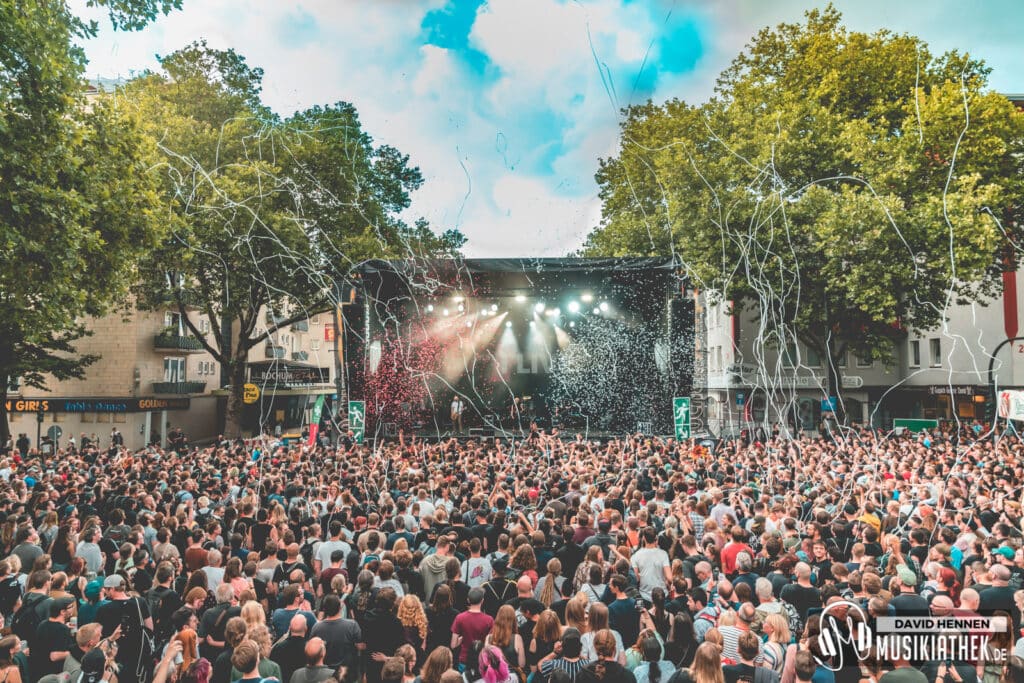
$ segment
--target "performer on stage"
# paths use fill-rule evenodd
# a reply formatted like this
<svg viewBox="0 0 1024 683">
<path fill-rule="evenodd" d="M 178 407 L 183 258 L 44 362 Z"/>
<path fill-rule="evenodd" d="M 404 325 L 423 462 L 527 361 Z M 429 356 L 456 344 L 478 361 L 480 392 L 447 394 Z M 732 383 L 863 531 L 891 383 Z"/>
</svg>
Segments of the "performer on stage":
<svg viewBox="0 0 1024 683">
<path fill-rule="evenodd" d="M 453 428 L 456 433 L 461 434 L 463 430 L 463 423 L 462 418 L 465 406 L 460 397 L 461 396 L 455 395 L 451 404 L 450 412 Z"/>
</svg>

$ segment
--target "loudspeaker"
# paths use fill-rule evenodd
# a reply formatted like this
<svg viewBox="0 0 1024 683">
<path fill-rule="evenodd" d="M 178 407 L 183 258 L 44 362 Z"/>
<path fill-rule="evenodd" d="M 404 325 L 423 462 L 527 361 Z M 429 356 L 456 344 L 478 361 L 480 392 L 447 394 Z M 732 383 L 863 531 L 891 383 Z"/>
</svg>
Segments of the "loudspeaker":
<svg viewBox="0 0 1024 683">
<path fill-rule="evenodd" d="M 469 429 L 469 433 L 470 437 L 483 438 L 492 438 L 494 435 L 494 429 L 489 427 L 474 427 Z"/>
</svg>

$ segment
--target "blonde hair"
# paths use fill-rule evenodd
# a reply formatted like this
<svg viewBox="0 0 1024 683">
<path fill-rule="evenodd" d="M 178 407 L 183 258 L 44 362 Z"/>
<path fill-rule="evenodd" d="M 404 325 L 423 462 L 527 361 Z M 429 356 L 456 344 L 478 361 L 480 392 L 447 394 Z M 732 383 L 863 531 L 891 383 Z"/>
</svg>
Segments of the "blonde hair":
<svg viewBox="0 0 1024 683">
<path fill-rule="evenodd" d="M 689 669 L 691 679 L 700 683 L 724 683 L 724 676 L 721 659 L 722 653 L 721 645 L 706 640 L 696 650 L 694 660 Z M 711 629 L 719 635 L 716 629 Z"/>
<path fill-rule="evenodd" d="M 418 597 L 412 594 L 406 594 L 402 599 L 399 605 L 397 616 L 402 625 L 408 627 L 416 627 L 421 638 L 426 638 L 428 625 L 424 609 Z"/>
<path fill-rule="evenodd" d="M 556 597 L 556 584 L 562 568 L 561 563 L 557 558 L 551 558 L 546 565 L 548 573 L 545 578 L 545 584 L 540 593 L 539 600 L 545 607 L 549 607 Z"/>
<path fill-rule="evenodd" d="M 769 615 L 765 618 L 764 625 L 766 626 L 771 625 L 772 631 L 769 637 L 769 642 L 774 642 L 784 646 L 788 645 L 791 639 L 791 634 L 787 619 L 777 612 Z"/>
<path fill-rule="evenodd" d="M 266 625 L 266 614 L 262 605 L 255 601 L 250 601 L 241 606 L 240 615 L 245 622 L 247 627 L 251 628 L 260 625 Z"/>
</svg>

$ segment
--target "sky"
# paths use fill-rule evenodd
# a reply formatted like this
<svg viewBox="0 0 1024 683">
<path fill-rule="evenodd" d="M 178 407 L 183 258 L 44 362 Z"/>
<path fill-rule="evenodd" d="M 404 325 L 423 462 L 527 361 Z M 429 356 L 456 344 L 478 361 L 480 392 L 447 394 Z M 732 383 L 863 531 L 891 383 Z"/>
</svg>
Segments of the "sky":
<svg viewBox="0 0 1024 683">
<path fill-rule="evenodd" d="M 424 173 L 424 186 L 414 194 L 407 218 L 426 217 L 438 231 L 456 227 L 469 238 L 464 252 L 471 257 L 564 256 L 578 249 L 601 217 L 594 175 L 600 158 L 616 154 L 621 108 L 630 104 L 679 98 L 695 103 L 708 99 L 717 76 L 762 27 L 801 20 L 805 11 L 825 4 L 795 0 L 382 0 L 183 0 L 183 8 L 135 33 L 116 32 L 102 19 L 99 35 L 85 44 L 90 76 L 123 77 L 158 66 L 157 58 L 203 37 L 212 48 L 233 48 L 264 71 L 264 102 L 282 116 L 319 104 L 347 101 L 357 106 L 364 128 L 377 143 L 396 146 Z M 936 54 L 954 48 L 982 58 L 993 68 L 990 83 L 999 92 L 1024 93 L 1024 3 L 1014 0 L 839 0 L 835 3 L 850 30 L 873 31 L 883 28 L 922 37 Z M 85 0 L 71 0 L 80 15 L 101 19 L 103 13 L 85 8 Z"/>
</svg>

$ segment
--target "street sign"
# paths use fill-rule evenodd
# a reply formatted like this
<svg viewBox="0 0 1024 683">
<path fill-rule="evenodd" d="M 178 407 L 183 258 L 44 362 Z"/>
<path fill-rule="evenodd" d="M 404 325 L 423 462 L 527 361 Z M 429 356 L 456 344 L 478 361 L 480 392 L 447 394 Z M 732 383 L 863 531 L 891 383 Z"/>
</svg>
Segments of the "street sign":
<svg viewBox="0 0 1024 683">
<path fill-rule="evenodd" d="M 357 444 L 362 444 L 364 440 L 365 430 L 365 401 L 349 401 L 349 426 L 351 431 L 354 432 L 354 439 Z"/>
<path fill-rule="evenodd" d="M 894 428 L 904 428 L 909 431 L 917 433 L 926 429 L 934 429 L 938 427 L 938 421 L 934 419 L 913 419 L 895 418 L 893 421 Z"/>
<path fill-rule="evenodd" d="M 745 402 L 745 392 L 736 392 L 735 401 L 736 399 L 736 406 L 740 407 L 744 406 Z"/>
<path fill-rule="evenodd" d="M 834 413 L 837 412 L 837 398 L 833 396 L 826 399 L 821 399 L 821 412 L 830 412 Z"/>
<path fill-rule="evenodd" d="M 687 397 L 677 397 L 673 399 L 673 409 L 675 429 L 675 435 L 677 440 L 683 440 L 691 438 L 691 400 Z"/>
<path fill-rule="evenodd" d="M 259 387 L 255 384 L 251 383 L 247 383 L 243 385 L 243 403 L 248 404 L 253 404 L 259 399 L 260 395 Z"/>
</svg>

